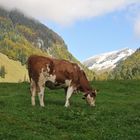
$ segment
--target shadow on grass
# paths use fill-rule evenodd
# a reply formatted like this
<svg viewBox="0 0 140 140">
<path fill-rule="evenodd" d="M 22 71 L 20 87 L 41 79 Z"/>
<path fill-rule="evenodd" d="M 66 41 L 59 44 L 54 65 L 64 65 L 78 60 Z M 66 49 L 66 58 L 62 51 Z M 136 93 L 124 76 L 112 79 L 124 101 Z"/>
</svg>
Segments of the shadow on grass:
<svg viewBox="0 0 140 140">
<path fill-rule="evenodd" d="M 44 104 L 45 103 L 47 105 L 53 105 L 60 106 L 64 106 L 64 103 L 66 103 L 62 100 L 45 100 Z"/>
</svg>

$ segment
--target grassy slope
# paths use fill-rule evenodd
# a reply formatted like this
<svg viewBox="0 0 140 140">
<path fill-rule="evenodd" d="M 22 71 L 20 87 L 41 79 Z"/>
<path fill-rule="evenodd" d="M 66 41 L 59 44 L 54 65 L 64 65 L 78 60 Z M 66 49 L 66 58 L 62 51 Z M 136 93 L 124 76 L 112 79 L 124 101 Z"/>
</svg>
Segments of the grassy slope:
<svg viewBox="0 0 140 140">
<path fill-rule="evenodd" d="M 62 90 L 55 91 L 46 90 L 46 94 L 45 99 L 46 107 L 44 108 L 39 107 L 37 99 L 37 107 L 31 107 L 29 89 L 29 85 L 25 83 L 21 84 L 7 84 L 1 83 L 0 86 L 0 139 L 21 140 L 59 140 L 123 140 L 138 140 L 140 137 L 140 109 L 139 111 L 140 103 L 140 81 L 106 81 L 102 82 L 94 82 L 94 86 L 100 89 L 100 93 L 97 97 L 96 108 L 92 108 L 86 105 L 85 101 L 81 99 L 82 95 L 73 95 L 70 108 L 64 108 L 64 94 Z"/>
<path fill-rule="evenodd" d="M 1 53 L 0 54 L 0 66 L 5 66 L 6 72 L 5 78 L 1 78 L 0 76 L 0 82 L 8 82 L 6 81 L 11 82 L 15 82 L 24 81 L 28 76 L 26 67 L 21 65 L 22 64 L 18 61 L 15 61 L 11 59 L 10 59 L 5 55 Z"/>
</svg>

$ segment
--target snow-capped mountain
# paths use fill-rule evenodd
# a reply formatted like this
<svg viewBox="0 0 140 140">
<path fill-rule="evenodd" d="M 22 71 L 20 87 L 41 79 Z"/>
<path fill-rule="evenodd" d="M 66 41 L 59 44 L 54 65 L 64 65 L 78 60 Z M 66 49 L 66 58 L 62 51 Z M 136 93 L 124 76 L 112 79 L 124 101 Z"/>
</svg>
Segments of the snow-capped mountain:
<svg viewBox="0 0 140 140">
<path fill-rule="evenodd" d="M 114 51 L 106 53 L 104 53 L 100 55 L 94 56 L 87 59 L 82 63 L 89 68 L 89 69 L 94 70 L 100 71 L 108 69 L 109 70 L 110 68 L 110 70 L 116 67 L 117 64 L 121 61 L 125 59 L 133 53 L 134 53 L 134 50 L 127 48 L 126 47 L 125 49 Z"/>
</svg>

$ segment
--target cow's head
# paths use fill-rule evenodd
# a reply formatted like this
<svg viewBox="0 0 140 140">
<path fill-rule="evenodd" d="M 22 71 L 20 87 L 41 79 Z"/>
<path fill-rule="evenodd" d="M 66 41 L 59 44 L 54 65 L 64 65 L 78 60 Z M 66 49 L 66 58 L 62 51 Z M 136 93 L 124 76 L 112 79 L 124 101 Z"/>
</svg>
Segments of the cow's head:
<svg viewBox="0 0 140 140">
<path fill-rule="evenodd" d="M 83 99 L 85 99 L 90 106 L 95 106 L 95 100 L 97 92 L 97 90 L 94 90 L 86 92 L 86 95 L 85 93 Z"/>
</svg>

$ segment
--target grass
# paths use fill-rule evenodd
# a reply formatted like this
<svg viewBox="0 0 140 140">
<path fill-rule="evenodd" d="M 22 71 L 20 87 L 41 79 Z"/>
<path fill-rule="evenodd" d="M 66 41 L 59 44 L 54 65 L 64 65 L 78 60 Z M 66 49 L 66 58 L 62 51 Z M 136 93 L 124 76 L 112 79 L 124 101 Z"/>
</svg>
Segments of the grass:
<svg viewBox="0 0 140 140">
<path fill-rule="evenodd" d="M 96 108 L 90 107 L 82 99 L 82 94 L 77 95 L 73 95 L 71 99 L 71 107 L 67 108 L 64 107 L 65 96 L 63 90 L 50 90 L 46 89 L 45 94 L 45 108 L 41 108 L 39 105 L 38 98 L 36 98 L 36 106 L 34 107 L 31 106 L 29 90 L 29 83 L 24 83 L 18 84 L 0 83 L 0 140 L 136 140 L 140 139 L 140 81 L 95 81 L 90 84 L 101 90 L 96 99 Z"/>
</svg>

